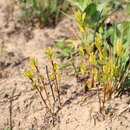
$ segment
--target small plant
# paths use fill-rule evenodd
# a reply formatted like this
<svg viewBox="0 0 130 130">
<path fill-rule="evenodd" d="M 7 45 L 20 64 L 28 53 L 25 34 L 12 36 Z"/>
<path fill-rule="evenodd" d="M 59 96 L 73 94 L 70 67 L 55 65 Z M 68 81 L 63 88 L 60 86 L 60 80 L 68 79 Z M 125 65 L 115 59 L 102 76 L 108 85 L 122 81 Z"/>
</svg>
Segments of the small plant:
<svg viewBox="0 0 130 130">
<path fill-rule="evenodd" d="M 36 59 L 34 58 L 36 57 L 30 57 L 30 68 L 31 66 L 32 70 L 35 70 L 37 75 L 35 76 L 39 77 L 35 80 L 34 78 L 35 74 L 34 72 L 30 70 L 26 70 L 25 69 L 24 74 L 31 82 L 31 84 L 34 89 L 35 87 L 41 97 L 42 100 L 48 111 L 49 112 L 52 114 L 52 111 L 49 105 L 50 105 L 50 101 L 49 100 L 47 91 L 45 85 L 45 79 L 44 75 L 41 75 L 38 65 L 38 63 Z M 47 99 L 47 102 L 45 99 L 42 94 L 42 90 L 44 89 Z M 48 105 L 47 103 L 48 100 Z"/>
<path fill-rule="evenodd" d="M 130 22 L 125 22 L 117 23 L 112 25 L 110 29 L 105 22 L 105 20 L 114 12 L 120 10 L 120 5 L 116 6 L 116 9 L 112 10 L 113 9 L 108 6 L 111 3 L 105 3 L 93 2 L 92 0 L 76 1 L 72 1 L 70 0 L 71 3 L 77 7 L 75 12 L 74 13 L 74 17 L 78 27 L 79 31 L 79 36 L 80 42 L 79 47 L 73 49 L 77 53 L 73 53 L 72 49 L 69 53 L 69 56 L 70 54 L 72 60 L 68 61 L 73 67 L 76 74 L 76 78 L 79 79 L 79 77 L 85 77 L 81 79 L 80 80 L 85 87 L 85 91 L 86 93 L 89 89 L 96 88 L 98 95 L 99 102 L 100 106 L 100 112 L 104 111 L 106 101 L 110 99 L 113 95 L 119 94 L 123 89 L 124 91 L 124 83 L 126 82 L 128 75 L 130 72 L 130 37 L 129 39 L 130 31 Z M 62 50 L 62 54 L 65 52 L 63 48 L 58 48 Z M 78 58 L 79 63 L 75 63 L 77 58 Z M 130 3 L 126 3 L 124 4 L 128 4 Z M 115 4 L 117 3 L 112 3 Z M 66 57 L 68 56 L 67 54 Z"/>
<path fill-rule="evenodd" d="M 43 24 L 44 25 L 48 25 L 48 23 L 52 24 L 56 24 L 58 22 L 62 11 L 66 11 L 68 7 L 69 6 L 67 2 L 63 0 L 64 1 L 60 0 L 18 0 L 25 5 L 22 9 L 22 15 L 25 22 L 31 21 L 32 20 L 37 17 L 38 17 L 38 18 Z"/>
<path fill-rule="evenodd" d="M 50 60 L 50 62 L 52 67 L 52 71 L 53 71 L 51 76 L 50 74 L 50 78 L 54 83 L 55 87 L 55 91 L 56 89 L 58 96 L 57 94 L 59 102 L 60 106 L 61 105 L 60 92 L 59 83 L 60 75 L 58 74 L 59 66 L 55 63 L 54 62 L 53 57 L 53 53 L 52 48 L 48 48 L 46 52 L 47 55 L 49 60 Z M 48 73 L 48 72 L 47 71 L 47 73 Z M 49 77 L 49 76 L 48 75 L 48 77 Z"/>
<path fill-rule="evenodd" d="M 30 67 L 32 67 L 28 70 L 25 70 L 24 73 L 25 77 L 26 77 L 30 80 L 32 87 L 36 89 L 40 96 L 46 108 L 46 109 L 52 116 L 52 118 L 55 114 L 60 108 L 62 104 L 60 96 L 60 87 L 59 89 L 60 76 L 58 66 L 55 62 L 54 64 L 53 56 L 51 48 L 48 48 L 46 52 L 47 55 L 49 60 L 50 60 L 51 66 L 52 64 L 52 69 L 49 69 L 47 65 L 45 68 L 46 70 L 46 74 L 42 74 L 36 58 L 34 57 L 30 57 Z M 49 88 L 47 86 L 49 85 L 50 87 L 50 91 Z M 58 98 L 58 103 L 57 100 L 57 96 Z M 53 98 L 53 101 L 50 99 Z M 51 72 L 49 71 L 52 70 Z M 56 105 L 57 103 L 57 107 Z"/>
</svg>

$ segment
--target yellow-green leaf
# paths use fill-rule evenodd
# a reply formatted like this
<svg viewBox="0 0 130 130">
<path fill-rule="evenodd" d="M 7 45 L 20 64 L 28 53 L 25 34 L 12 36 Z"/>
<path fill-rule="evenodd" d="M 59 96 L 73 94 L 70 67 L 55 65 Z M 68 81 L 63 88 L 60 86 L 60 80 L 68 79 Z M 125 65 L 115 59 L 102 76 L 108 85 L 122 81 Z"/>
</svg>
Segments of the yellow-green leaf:
<svg viewBox="0 0 130 130">
<path fill-rule="evenodd" d="M 30 59 L 30 65 L 32 69 L 36 69 L 36 68 L 38 65 L 37 59 L 33 56 L 31 56 Z"/>
<path fill-rule="evenodd" d="M 31 84 L 33 88 L 37 88 L 37 86 L 35 82 L 31 82 Z"/>
<path fill-rule="evenodd" d="M 124 48 L 122 43 L 118 43 L 115 45 L 115 49 L 117 56 L 121 57 L 119 56 L 122 56 L 124 53 Z"/>
<path fill-rule="evenodd" d="M 46 53 L 46 54 L 50 60 L 51 58 L 52 60 L 53 53 L 52 48 L 51 47 L 47 48 Z"/>
<path fill-rule="evenodd" d="M 53 80 L 51 81 L 55 80 L 55 75 L 54 74 L 50 74 L 49 76 L 50 80 Z"/>
<path fill-rule="evenodd" d="M 24 75 L 26 78 L 33 79 L 34 77 L 34 72 L 33 72 L 30 70 L 26 70 L 24 71 Z"/>
<path fill-rule="evenodd" d="M 55 63 L 53 66 L 54 71 L 57 72 L 59 70 L 59 66 Z"/>
<path fill-rule="evenodd" d="M 92 65 L 96 65 L 96 56 L 92 53 L 91 52 L 89 59 L 89 63 Z"/>
<path fill-rule="evenodd" d="M 86 64 L 85 63 L 81 63 L 80 66 L 80 72 L 83 76 L 85 74 L 86 70 Z"/>
<path fill-rule="evenodd" d="M 83 48 L 79 48 L 79 53 L 82 58 L 84 56 L 84 52 Z"/>
</svg>

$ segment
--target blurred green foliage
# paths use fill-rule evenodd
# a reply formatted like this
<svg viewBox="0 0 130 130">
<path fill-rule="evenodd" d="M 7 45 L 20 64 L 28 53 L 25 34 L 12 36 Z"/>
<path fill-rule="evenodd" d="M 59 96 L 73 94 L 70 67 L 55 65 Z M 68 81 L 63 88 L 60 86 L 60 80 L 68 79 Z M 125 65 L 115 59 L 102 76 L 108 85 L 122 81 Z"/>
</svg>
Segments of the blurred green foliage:
<svg viewBox="0 0 130 130">
<path fill-rule="evenodd" d="M 69 6 L 68 2 L 65 0 L 18 0 L 23 4 L 24 4 L 23 8 L 22 9 L 22 15 L 25 22 L 27 22 L 31 20 L 33 20 L 34 17 L 36 17 L 42 22 L 43 22 L 44 25 L 48 25 L 50 23 L 55 24 L 59 21 L 62 11 L 67 11 L 67 10 Z"/>
</svg>

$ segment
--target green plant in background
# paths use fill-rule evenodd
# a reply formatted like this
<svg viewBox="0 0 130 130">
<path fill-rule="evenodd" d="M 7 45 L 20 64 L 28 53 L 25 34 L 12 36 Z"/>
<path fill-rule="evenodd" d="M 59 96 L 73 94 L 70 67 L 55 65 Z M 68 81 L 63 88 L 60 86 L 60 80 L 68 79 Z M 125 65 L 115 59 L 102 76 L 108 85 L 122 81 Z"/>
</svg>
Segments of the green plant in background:
<svg viewBox="0 0 130 130">
<path fill-rule="evenodd" d="M 68 59 L 72 57 L 71 55 L 74 53 L 75 53 L 75 47 L 71 44 L 72 42 L 73 41 L 68 39 L 62 38 L 56 41 L 57 43 L 57 44 L 53 46 L 53 54 L 59 58 L 60 58 L 61 62 L 63 62 Z M 60 68 L 62 70 L 66 68 L 67 67 L 71 66 L 72 64 L 73 63 L 68 63 L 68 61 L 65 62 L 65 64 L 64 62 Z"/>
<path fill-rule="evenodd" d="M 34 20 L 33 19 L 34 17 L 38 17 L 40 21 L 44 22 L 43 23 L 43 25 L 47 25 L 49 23 L 55 24 L 59 21 L 60 17 L 62 11 L 67 11 L 68 6 L 69 6 L 67 2 L 64 0 L 18 0 L 25 5 L 22 10 L 23 19 L 26 21 Z"/>
<path fill-rule="evenodd" d="M 54 116 L 56 111 L 61 107 L 62 103 L 61 104 L 60 93 L 59 85 L 60 79 L 60 75 L 58 69 L 58 65 L 53 61 L 53 57 L 52 53 L 51 48 L 48 48 L 46 52 L 47 55 L 50 61 L 52 66 L 52 72 L 49 72 L 51 69 L 48 69 L 48 66 L 44 67 L 46 68 L 46 74 L 42 74 L 39 67 L 37 59 L 34 57 L 30 57 L 30 69 L 24 71 L 24 73 L 25 77 L 29 79 L 32 86 L 32 87 L 36 89 L 40 96 L 47 110 L 52 116 L 52 117 Z M 57 96 L 58 98 L 58 105 L 57 103 Z M 49 85 L 50 87 L 50 91 L 49 88 L 47 86 Z M 51 101 L 51 98 L 53 98 L 53 101 Z M 56 103 L 58 106 L 58 109 L 56 105 Z"/>
<path fill-rule="evenodd" d="M 74 71 L 75 76 L 76 76 L 78 82 L 78 69 L 80 68 L 77 68 L 74 61 L 75 61 L 75 59 L 74 55 L 78 54 L 77 53 L 75 49 L 75 46 L 71 43 L 73 43 L 73 40 L 65 39 L 66 38 L 62 38 L 56 41 L 57 43 L 57 44 L 53 46 L 53 54 L 59 58 L 62 64 L 60 67 L 60 71 L 61 69 L 62 71 L 69 67 L 72 67 Z"/>
<path fill-rule="evenodd" d="M 120 8 L 120 4 L 115 1 L 101 2 L 103 3 L 97 2 L 95 2 L 91 0 L 75 1 L 69 0 L 71 3 L 77 7 L 74 13 L 74 17 L 77 24 L 77 26 L 79 30 L 79 35 L 80 42 L 79 47 L 75 48 L 73 49 L 75 50 L 70 50 L 67 54 L 64 46 L 66 43 L 65 41 L 56 45 L 56 48 L 61 49 L 61 53 L 58 53 L 62 56 L 63 55 L 67 57 L 71 56 L 69 57 L 72 59 L 68 61 L 69 63 L 68 64 L 73 66 L 74 70 L 76 73 L 76 78 L 81 76 L 85 79 L 80 81 L 85 84 L 85 92 L 89 89 L 93 88 L 97 88 L 98 97 L 100 106 L 100 113 L 105 107 L 105 102 L 110 99 L 113 95 L 119 94 L 121 91 L 125 89 L 125 84 L 128 86 L 129 81 L 126 79 L 128 79 L 128 75 L 130 72 L 130 37 L 129 39 L 130 31 L 130 22 L 127 22 L 115 23 L 110 27 L 112 28 L 108 28 L 106 23 L 105 22 L 106 19 L 114 13 L 112 12 L 118 11 Z M 115 5 L 117 9 L 112 9 L 110 5 L 112 3 L 114 7 Z M 79 63 L 77 64 L 75 58 L 79 59 Z M 126 2 L 127 7 L 129 7 L 129 2 Z M 86 75 L 88 75 L 87 77 L 86 79 Z M 73 43 L 75 42 L 70 42 Z M 66 55 L 63 54 L 65 53 Z"/>
</svg>

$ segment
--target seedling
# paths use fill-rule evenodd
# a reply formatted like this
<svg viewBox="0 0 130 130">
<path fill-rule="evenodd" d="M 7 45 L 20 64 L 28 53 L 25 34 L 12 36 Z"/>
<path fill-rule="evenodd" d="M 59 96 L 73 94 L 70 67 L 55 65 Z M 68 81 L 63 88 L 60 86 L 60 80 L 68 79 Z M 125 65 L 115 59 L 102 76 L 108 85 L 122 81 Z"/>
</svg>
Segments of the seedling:
<svg viewBox="0 0 130 130">
<path fill-rule="evenodd" d="M 51 113 L 52 114 L 53 113 L 51 109 L 50 103 L 49 96 L 46 89 L 44 80 L 45 80 L 44 76 L 42 76 L 39 69 L 37 59 L 36 61 L 35 57 L 30 57 L 30 68 L 31 66 L 32 70 L 35 70 L 37 75 L 37 80 L 34 79 L 35 73 L 33 71 L 29 70 L 25 70 L 24 73 L 25 77 L 27 77 L 31 82 L 32 87 L 36 89 L 38 92 L 43 102 L 46 107 L 47 111 Z M 46 100 L 43 96 L 42 93 L 42 89 L 44 89 L 47 99 L 47 101 Z M 42 87 L 41 85 L 42 83 Z M 48 103 L 46 102 L 48 101 Z M 49 105 L 47 104 L 49 103 Z"/>
<path fill-rule="evenodd" d="M 53 82 L 54 80 L 55 87 L 56 92 L 57 91 L 59 103 L 61 106 L 60 92 L 60 90 L 58 80 L 58 74 L 59 66 L 55 63 L 54 62 L 53 57 L 53 53 L 52 48 L 48 48 L 46 51 L 46 53 L 48 57 L 48 58 L 50 61 L 52 68 L 53 73 L 52 74 L 51 76 L 54 77 L 52 79 L 50 78 Z"/>
<path fill-rule="evenodd" d="M 59 68 L 58 66 L 54 61 L 52 50 L 51 48 L 48 48 L 46 52 L 47 55 L 49 60 L 52 67 L 52 69 L 48 69 L 50 68 L 46 65 L 45 70 L 46 68 L 45 74 L 42 74 L 39 67 L 37 59 L 34 57 L 30 57 L 30 68 L 29 70 L 25 70 L 24 73 L 25 77 L 27 77 L 29 79 L 32 86 L 32 87 L 36 89 L 40 96 L 46 108 L 46 109 L 52 116 L 52 118 L 61 106 L 62 104 L 60 96 L 60 91 L 59 84 L 60 80 Z M 48 89 L 47 85 L 49 85 L 50 89 L 50 90 Z M 52 95 L 53 100 L 53 101 L 50 100 L 51 98 Z M 58 109 L 56 105 L 56 104 L 58 104 Z M 58 103 L 57 100 L 57 96 L 58 98 Z M 50 93 L 51 90 L 51 94 L 52 94 L 51 96 Z M 44 91 L 44 96 L 43 94 Z"/>
</svg>

